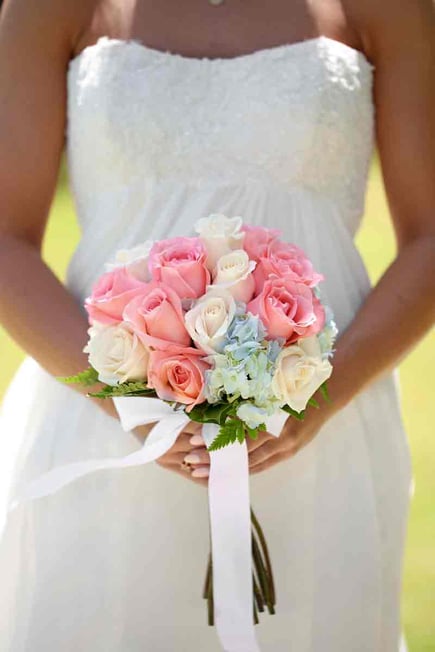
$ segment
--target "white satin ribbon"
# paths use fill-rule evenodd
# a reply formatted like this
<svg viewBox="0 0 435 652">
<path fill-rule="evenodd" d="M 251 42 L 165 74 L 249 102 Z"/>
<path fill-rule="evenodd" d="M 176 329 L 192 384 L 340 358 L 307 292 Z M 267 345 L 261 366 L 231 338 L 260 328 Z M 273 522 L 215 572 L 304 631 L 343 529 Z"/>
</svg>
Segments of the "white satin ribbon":
<svg viewBox="0 0 435 652">
<path fill-rule="evenodd" d="M 253 599 L 249 475 L 247 447 L 245 443 L 231 445 L 217 451 L 210 452 L 210 473 L 208 485 L 213 569 L 213 589 L 215 624 L 224 652 L 260 652 L 255 634 L 253 620 Z M 141 449 L 124 457 L 96 459 L 73 463 L 54 468 L 38 477 L 23 488 L 9 505 L 8 511 L 12 512 L 17 506 L 27 501 L 52 494 L 84 475 L 99 470 L 141 465 L 155 460 L 172 447 L 177 437 L 189 420 L 184 412 L 174 410 L 167 404 L 159 399 L 142 397 L 116 397 L 114 401 L 124 431 L 130 431 L 137 426 L 158 421 L 150 432 Z M 280 410 L 265 422 L 269 433 L 278 437 L 288 416 L 284 411 Z M 218 432 L 216 424 L 204 424 L 201 430 L 208 447 Z"/>
</svg>

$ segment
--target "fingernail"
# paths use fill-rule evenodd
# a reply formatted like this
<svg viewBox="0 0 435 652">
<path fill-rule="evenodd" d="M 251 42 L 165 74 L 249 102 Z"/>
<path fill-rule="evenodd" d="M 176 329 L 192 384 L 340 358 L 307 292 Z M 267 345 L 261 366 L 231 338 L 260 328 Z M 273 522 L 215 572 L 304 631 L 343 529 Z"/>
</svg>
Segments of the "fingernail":
<svg viewBox="0 0 435 652">
<path fill-rule="evenodd" d="M 196 464 L 200 463 L 201 459 L 199 455 L 193 454 L 188 454 L 184 457 L 184 461 L 187 463 Z"/>
<path fill-rule="evenodd" d="M 189 440 L 192 445 L 204 445 L 205 443 L 205 441 L 201 434 L 195 434 Z"/>
<path fill-rule="evenodd" d="M 193 471 L 191 475 L 194 477 L 208 477 L 209 475 L 209 469 L 206 467 L 199 467 Z"/>
</svg>

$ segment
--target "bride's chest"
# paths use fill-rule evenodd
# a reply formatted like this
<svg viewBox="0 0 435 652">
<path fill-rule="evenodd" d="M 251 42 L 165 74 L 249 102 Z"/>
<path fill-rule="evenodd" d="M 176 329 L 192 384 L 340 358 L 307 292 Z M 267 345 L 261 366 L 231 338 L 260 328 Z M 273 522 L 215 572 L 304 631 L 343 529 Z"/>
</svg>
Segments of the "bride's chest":
<svg viewBox="0 0 435 652">
<path fill-rule="evenodd" d="M 269 177 L 278 182 L 326 185 L 360 161 L 363 165 L 372 147 L 373 110 L 371 67 L 361 54 L 342 44 L 322 38 L 287 46 L 276 47 L 228 60 L 192 59 L 151 49 L 134 42 L 127 43 L 103 37 L 96 45 L 87 49 L 70 64 L 68 80 L 68 145 L 72 163 L 90 160 L 98 178 L 104 173 L 116 183 L 136 176 L 177 177 L 187 183 L 216 177 L 225 180 L 264 179 Z"/>
</svg>

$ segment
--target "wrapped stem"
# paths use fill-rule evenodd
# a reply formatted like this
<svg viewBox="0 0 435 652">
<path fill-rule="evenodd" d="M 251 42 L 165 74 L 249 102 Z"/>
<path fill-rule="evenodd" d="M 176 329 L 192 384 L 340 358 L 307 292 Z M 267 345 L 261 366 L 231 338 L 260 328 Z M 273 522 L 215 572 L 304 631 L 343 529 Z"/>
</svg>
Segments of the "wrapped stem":
<svg viewBox="0 0 435 652">
<path fill-rule="evenodd" d="M 274 607 L 272 602 L 270 586 L 269 580 L 263 561 L 258 543 L 254 535 L 252 537 L 252 549 L 254 562 L 257 570 L 260 585 L 265 601 L 267 607 L 270 614 L 274 614 Z"/>
<path fill-rule="evenodd" d="M 252 570 L 253 592 L 253 619 L 255 624 L 259 623 L 259 612 L 264 612 L 266 606 L 269 613 L 274 614 L 276 601 L 274 584 L 269 554 L 263 531 L 251 507 L 251 521 L 253 526 L 252 533 Z M 208 622 L 210 626 L 214 625 L 213 575 L 212 553 L 210 549 L 202 595 L 207 602 Z"/>
<path fill-rule="evenodd" d="M 212 579 L 212 569 L 211 550 L 209 554 L 208 561 L 206 575 L 204 585 L 203 594 L 203 598 L 207 600 L 209 589 L 209 584 L 211 583 Z"/>
<path fill-rule="evenodd" d="M 256 602 L 254 598 L 253 603 L 253 615 L 254 623 L 255 625 L 259 624 L 258 611 L 257 613 Z"/>
<path fill-rule="evenodd" d="M 273 605 L 277 604 L 276 603 L 276 597 L 275 590 L 274 581 L 271 563 L 268 549 L 265 537 L 262 529 L 256 516 L 251 506 L 251 520 L 259 539 L 266 564 L 267 574 L 269 578 L 271 590 L 271 597 Z"/>
<path fill-rule="evenodd" d="M 213 588 L 213 582 L 212 577 L 213 569 L 212 560 L 210 560 L 210 580 L 208 583 L 207 601 L 208 611 L 208 625 L 213 627 L 214 623 L 214 611 Z"/>
<path fill-rule="evenodd" d="M 253 573 L 253 580 L 254 596 L 256 601 L 257 607 L 259 612 L 264 612 L 264 601 L 254 572 Z"/>
</svg>

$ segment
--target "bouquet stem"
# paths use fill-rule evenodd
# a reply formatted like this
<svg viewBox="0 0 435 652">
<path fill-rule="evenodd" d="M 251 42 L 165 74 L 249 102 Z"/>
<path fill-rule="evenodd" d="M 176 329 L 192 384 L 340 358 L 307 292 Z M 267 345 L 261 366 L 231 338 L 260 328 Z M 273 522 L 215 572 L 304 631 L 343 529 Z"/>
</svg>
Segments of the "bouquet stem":
<svg viewBox="0 0 435 652">
<path fill-rule="evenodd" d="M 252 541 L 252 562 L 253 600 L 253 623 L 259 624 L 259 612 L 264 612 L 266 606 L 269 614 L 275 614 L 276 596 L 273 576 L 269 553 L 263 531 L 251 507 Z M 207 566 L 203 592 L 203 598 L 207 601 L 208 625 L 213 626 L 214 622 L 213 585 L 213 571 L 212 554 L 210 550 Z"/>
<path fill-rule="evenodd" d="M 275 606 L 276 602 L 275 589 L 273 576 L 269 553 L 264 534 L 262 529 L 251 506 L 251 521 L 260 542 L 261 548 L 263 553 L 266 566 L 266 574 L 268 578 L 269 582 L 271 599 L 272 605 Z"/>
</svg>

